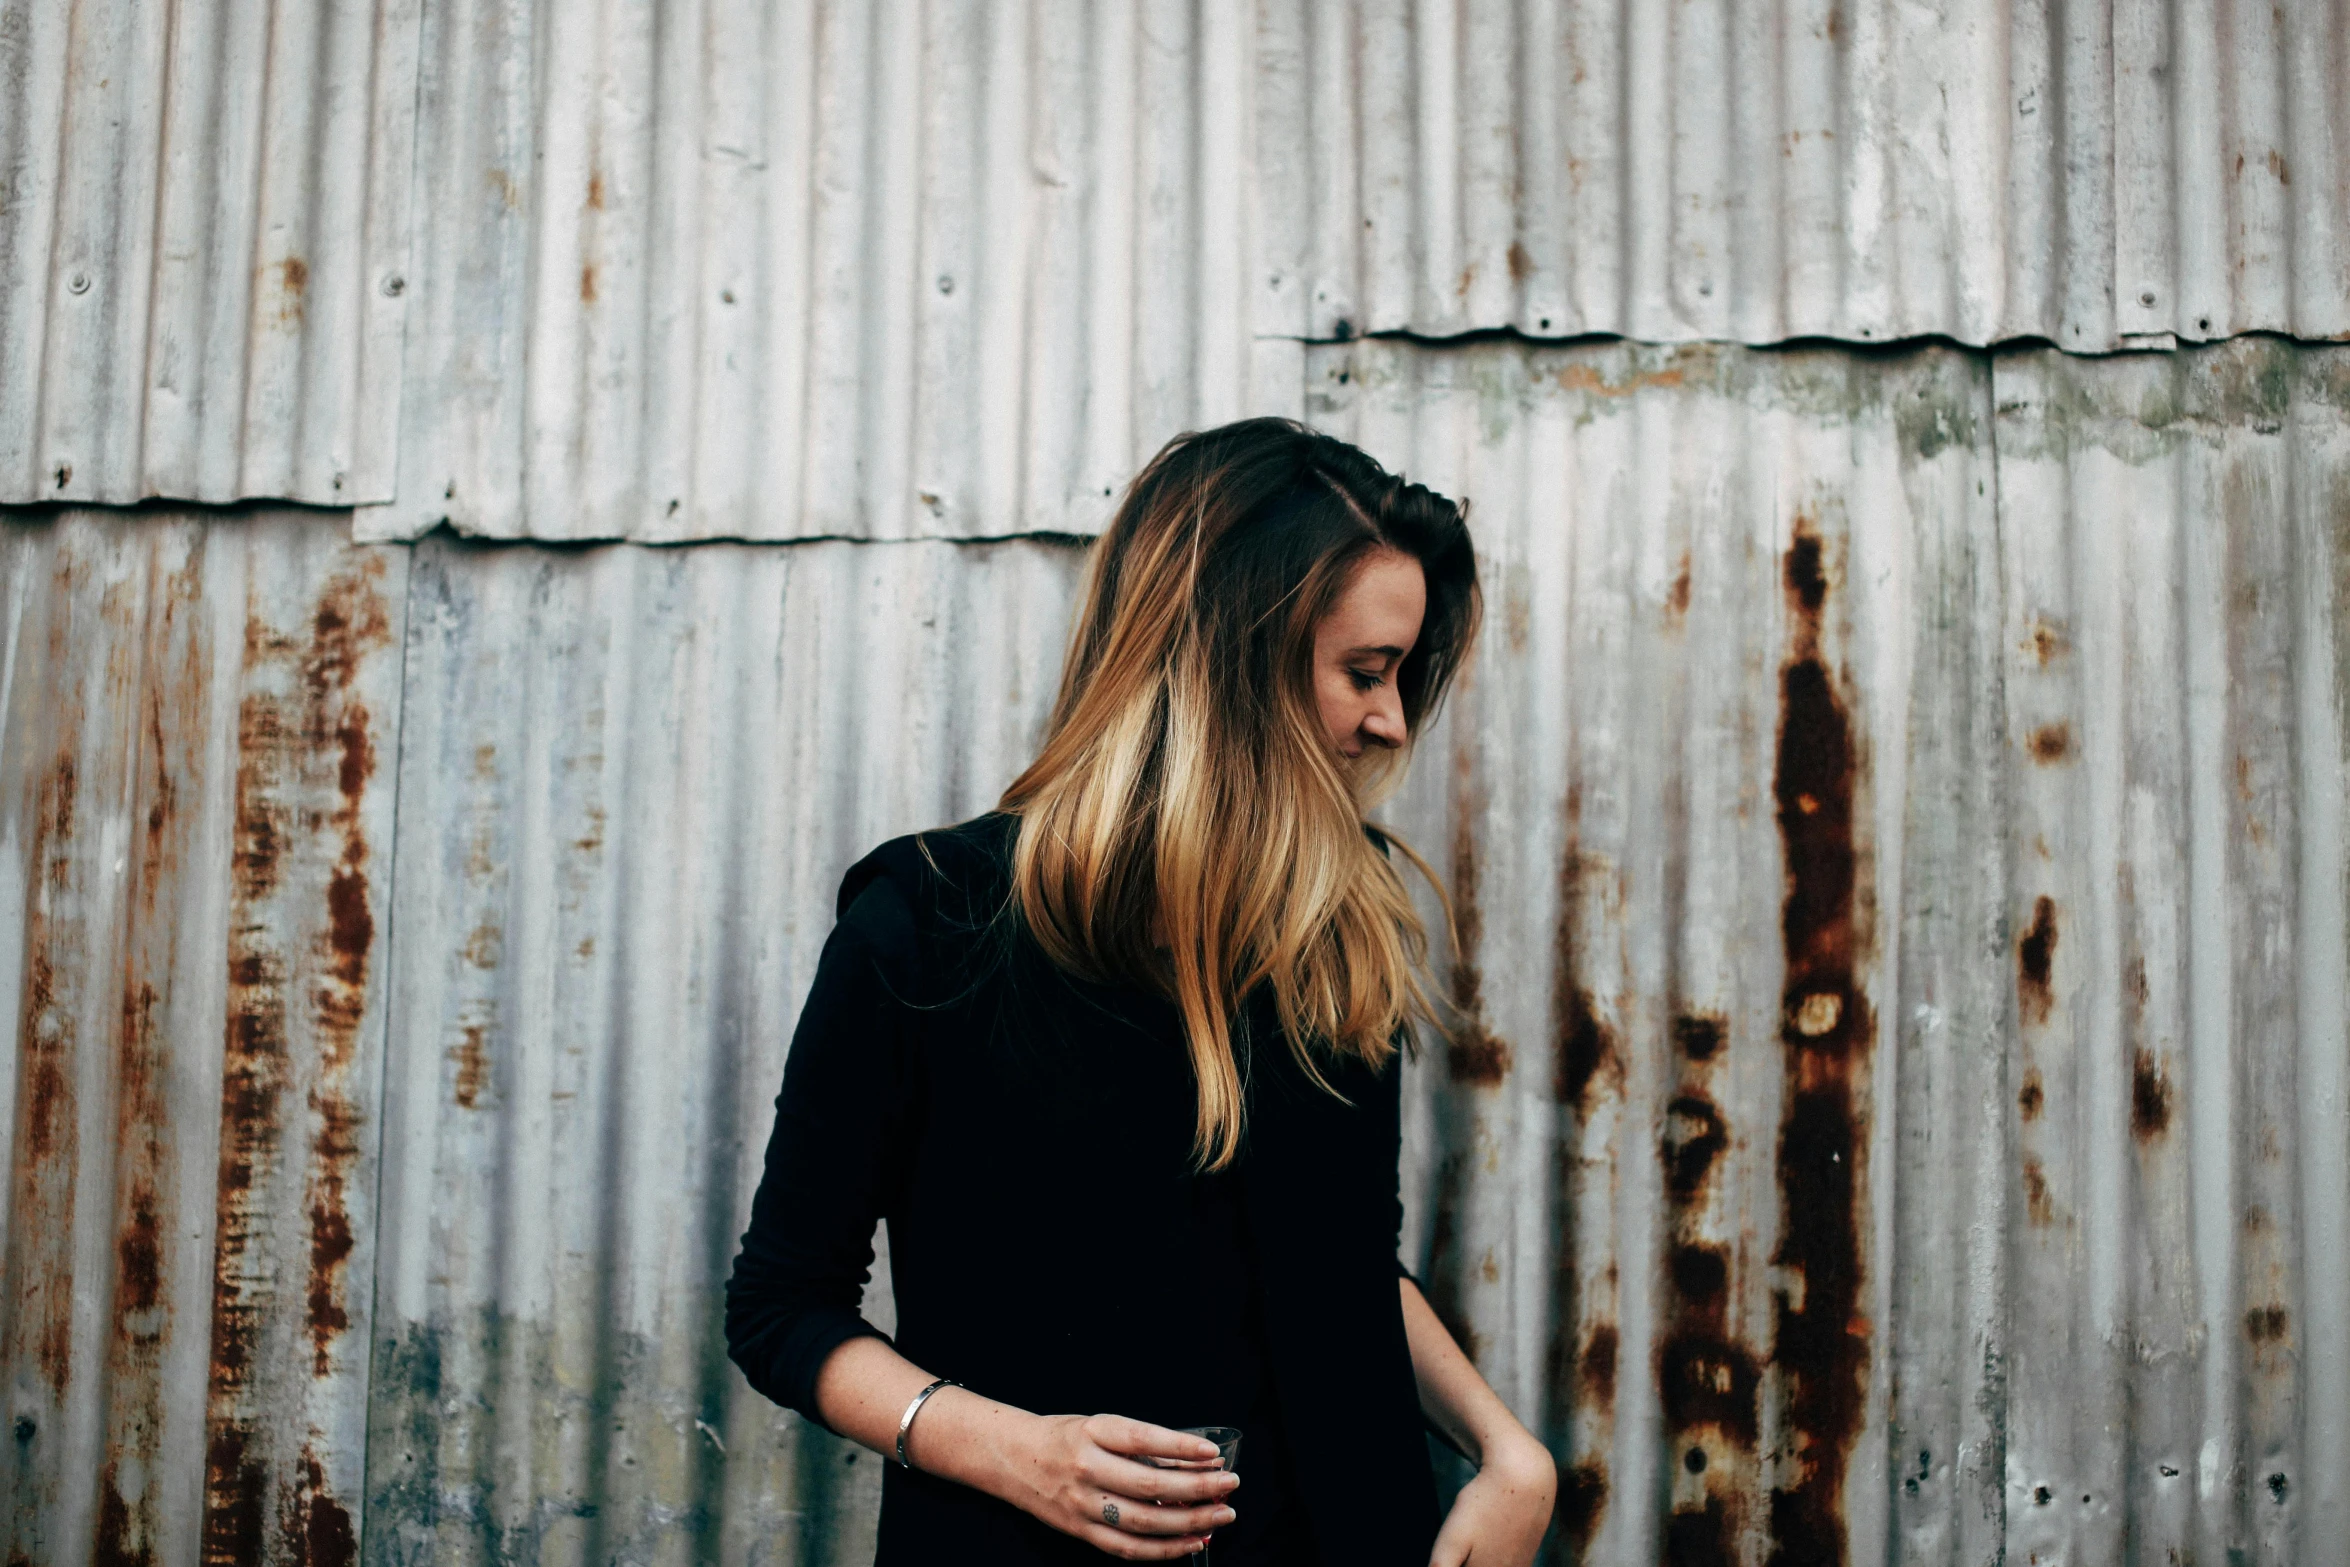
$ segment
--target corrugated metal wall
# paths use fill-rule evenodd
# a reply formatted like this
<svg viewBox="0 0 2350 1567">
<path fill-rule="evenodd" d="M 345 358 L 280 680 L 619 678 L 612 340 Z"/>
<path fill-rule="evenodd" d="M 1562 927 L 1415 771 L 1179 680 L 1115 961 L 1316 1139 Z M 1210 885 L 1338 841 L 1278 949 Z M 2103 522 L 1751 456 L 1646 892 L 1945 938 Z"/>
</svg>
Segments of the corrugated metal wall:
<svg viewBox="0 0 2350 1567">
<path fill-rule="evenodd" d="M 552 0 L 342 0 L 324 8 L 11 5 L 1 11 L 0 256 L 0 499 L 369 501 L 369 536 L 412 537 L 443 519 L 485 536 L 652 539 L 961 536 L 1094 529 L 1109 491 L 1174 430 L 1248 411 L 1294 412 L 1297 343 L 1374 332 L 1737 341 L 2039 338 L 2075 351 L 2260 331 L 2350 337 L 2350 9 L 2340 0 L 2274 6 L 1777 0 L 1768 5 L 1581 0 L 1017 0 L 564 5 Z"/>
<path fill-rule="evenodd" d="M 1556 1561 L 2337 1561 L 2350 1530 L 2350 1038 L 2342 824 L 2350 589 L 2350 348 L 2350 295 L 2343 5 L 1197 3 L 427 0 L 215 9 L 0 5 L 0 502 L 282 497 L 338 510 L 11 510 L 0 548 L 0 994 L 19 1019 L 0 1078 L 12 1184 L 0 1235 L 10 1561 L 864 1560 L 877 1470 L 746 1391 L 724 1362 L 715 1304 L 837 873 L 874 840 L 981 809 L 1024 760 L 1054 679 L 1087 531 L 1165 434 L 1246 411 L 1299 412 L 1473 502 L 1493 612 L 1478 663 L 1390 813 L 1446 872 L 1466 943 L 1444 977 L 1477 1028 L 1412 1068 L 1409 1246 L 1485 1371 L 1563 1461 Z M 440 522 L 510 540 L 756 541 L 669 551 L 406 539 Z M 2236 337 L 2190 351 L 2082 358 L 2062 350 Z"/>
</svg>

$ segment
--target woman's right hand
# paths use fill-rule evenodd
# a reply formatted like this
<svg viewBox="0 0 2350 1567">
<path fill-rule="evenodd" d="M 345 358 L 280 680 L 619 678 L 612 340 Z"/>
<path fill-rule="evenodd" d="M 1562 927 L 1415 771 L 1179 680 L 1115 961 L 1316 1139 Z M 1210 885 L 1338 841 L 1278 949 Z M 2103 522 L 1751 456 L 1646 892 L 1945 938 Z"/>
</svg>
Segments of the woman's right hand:
<svg viewBox="0 0 2350 1567">
<path fill-rule="evenodd" d="M 1124 1560 L 1177 1560 L 1201 1550 L 1211 1531 L 1232 1521 L 1235 1511 L 1225 1504 L 1239 1477 L 1224 1469 L 1153 1467 L 1152 1458 L 1195 1464 L 1216 1459 L 1216 1447 L 1200 1437 L 1116 1415 L 1030 1417 L 1025 1431 L 1001 1453 L 999 1484 L 987 1488 L 1051 1526 Z"/>
</svg>

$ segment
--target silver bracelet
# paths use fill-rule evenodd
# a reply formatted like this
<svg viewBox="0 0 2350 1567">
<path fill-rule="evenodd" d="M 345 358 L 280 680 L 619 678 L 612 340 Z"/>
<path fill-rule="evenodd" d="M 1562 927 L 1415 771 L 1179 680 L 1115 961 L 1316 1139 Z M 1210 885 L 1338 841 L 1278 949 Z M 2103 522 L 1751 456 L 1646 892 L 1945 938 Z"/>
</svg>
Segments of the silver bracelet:
<svg viewBox="0 0 2350 1567">
<path fill-rule="evenodd" d="M 907 1452 L 907 1438 L 912 1424 L 919 1410 L 934 1393 L 945 1387 L 962 1387 L 960 1383 L 942 1377 L 931 1382 L 916 1395 L 905 1409 L 898 1427 L 895 1446 L 895 1457 L 902 1468 L 912 1468 Z"/>
</svg>

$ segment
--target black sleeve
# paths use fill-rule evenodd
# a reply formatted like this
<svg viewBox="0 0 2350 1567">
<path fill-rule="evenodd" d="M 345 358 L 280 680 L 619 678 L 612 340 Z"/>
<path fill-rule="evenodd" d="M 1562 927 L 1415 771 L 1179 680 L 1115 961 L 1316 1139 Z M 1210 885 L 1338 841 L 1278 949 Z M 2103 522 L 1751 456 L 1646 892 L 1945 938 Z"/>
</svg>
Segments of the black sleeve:
<svg viewBox="0 0 2350 1567">
<path fill-rule="evenodd" d="M 834 1348 L 857 1335 L 882 1336 L 858 1311 L 873 1260 L 872 1235 L 907 1164 L 917 1091 L 911 980 L 915 954 L 914 926 L 905 899 L 890 880 L 877 879 L 860 891 L 828 939 L 789 1051 L 763 1174 L 726 1292 L 726 1331 L 730 1357 L 757 1391 L 821 1424 L 813 1399 L 817 1373 Z"/>
<path fill-rule="evenodd" d="M 1401 1179 L 1401 1086 L 1404 1064 L 1400 1049 L 1377 1078 L 1375 1112 L 1380 1118 L 1382 1142 L 1390 1175 L 1390 1189 L 1386 1225 L 1390 1253 L 1395 1256 L 1398 1275 L 1419 1285 L 1416 1275 L 1402 1262 L 1400 1250 L 1404 1213 Z"/>
</svg>

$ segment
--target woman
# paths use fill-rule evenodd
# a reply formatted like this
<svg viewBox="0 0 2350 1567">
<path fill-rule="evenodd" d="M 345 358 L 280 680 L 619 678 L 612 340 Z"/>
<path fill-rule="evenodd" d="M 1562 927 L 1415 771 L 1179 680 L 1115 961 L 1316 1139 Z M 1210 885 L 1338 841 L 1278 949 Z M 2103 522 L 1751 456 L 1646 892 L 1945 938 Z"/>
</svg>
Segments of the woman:
<svg viewBox="0 0 2350 1567">
<path fill-rule="evenodd" d="M 1556 1483 L 1550 1457 L 1481 1380 L 1398 1262 L 1399 1042 L 1433 1021 L 1421 977 L 1426 942 L 1382 837 L 1361 819 L 1467 653 L 1479 618 L 1473 556 L 1459 508 L 1341 442 L 1285 420 L 1256 419 L 1175 440 L 1135 480 L 1102 540 L 1042 752 L 988 817 L 884 845 L 852 868 L 787 1064 L 767 1165 L 727 1297 L 730 1353 L 756 1389 L 887 1456 L 877 1563 L 1043 1563 L 1181 1558 L 1213 1536 L 1215 1564 L 1527 1564 L 1540 1544 Z M 858 1317 L 876 1220 L 887 1219 L 899 1329 L 893 1343 Z M 1440 1522 L 1422 1418 L 1481 1467 Z M 1194 1467 L 1217 1449 L 1183 1427 L 1241 1428 L 1237 1473 Z"/>
</svg>

